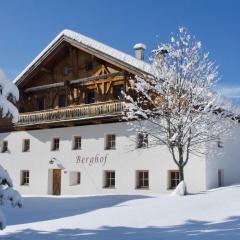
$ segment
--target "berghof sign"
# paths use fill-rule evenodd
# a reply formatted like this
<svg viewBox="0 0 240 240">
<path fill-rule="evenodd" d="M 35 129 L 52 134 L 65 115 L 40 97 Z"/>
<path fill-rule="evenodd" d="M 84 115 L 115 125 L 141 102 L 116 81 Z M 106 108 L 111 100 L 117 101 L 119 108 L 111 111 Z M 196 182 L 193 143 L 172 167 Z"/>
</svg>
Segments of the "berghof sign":
<svg viewBox="0 0 240 240">
<path fill-rule="evenodd" d="M 102 155 L 98 154 L 94 155 L 96 156 L 82 156 L 80 155 L 76 156 L 76 164 L 82 164 L 86 165 L 91 166 L 98 164 L 99 164 L 103 166 L 106 164 L 107 160 L 109 154 Z"/>
</svg>

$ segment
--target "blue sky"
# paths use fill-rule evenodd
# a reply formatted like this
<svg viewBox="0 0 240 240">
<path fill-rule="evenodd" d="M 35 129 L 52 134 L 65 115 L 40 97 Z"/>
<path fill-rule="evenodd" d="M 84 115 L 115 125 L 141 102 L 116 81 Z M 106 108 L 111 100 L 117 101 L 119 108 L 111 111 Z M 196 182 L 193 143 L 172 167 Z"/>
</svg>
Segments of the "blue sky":
<svg viewBox="0 0 240 240">
<path fill-rule="evenodd" d="M 127 53 L 133 54 L 132 46 L 136 43 L 141 42 L 147 44 L 147 56 L 150 56 L 151 50 L 155 48 L 159 42 L 167 42 L 171 33 L 176 32 L 179 26 L 184 26 L 202 42 L 204 48 L 210 52 L 210 58 L 215 61 L 219 66 L 221 78 L 219 85 L 225 95 L 232 96 L 240 99 L 240 62 L 239 58 L 240 54 L 240 1 L 236 0 L 164 0 L 122 0 L 120 1 L 108 0 L 8 0 L 3 0 L 0 4 L 0 67 L 7 75 L 9 79 L 14 79 L 53 38 L 61 31 L 66 28 L 72 29 L 97 40 L 101 41 Z"/>
</svg>

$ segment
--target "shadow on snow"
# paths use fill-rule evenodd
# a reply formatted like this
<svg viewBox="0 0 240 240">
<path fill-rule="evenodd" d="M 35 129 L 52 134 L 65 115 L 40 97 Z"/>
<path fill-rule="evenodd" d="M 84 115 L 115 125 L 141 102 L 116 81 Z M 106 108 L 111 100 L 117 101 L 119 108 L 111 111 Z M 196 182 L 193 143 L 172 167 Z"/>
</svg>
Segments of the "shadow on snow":
<svg viewBox="0 0 240 240">
<path fill-rule="evenodd" d="M 2 209 L 6 215 L 7 219 L 7 226 L 12 225 L 23 224 L 54 219 L 72 216 L 81 214 L 104 208 L 108 208 L 130 200 L 149 198 L 147 196 L 137 195 L 106 195 L 104 196 L 99 196 L 77 197 L 65 197 L 56 199 L 55 197 L 29 197 L 23 198 L 23 208 L 19 209 L 6 206 Z"/>
<path fill-rule="evenodd" d="M 79 240 L 77 239 L 86 240 L 110 240 L 114 239 L 121 240 L 178 240 L 227 240 L 240 240 L 240 216 L 228 218 L 224 223 L 212 223 L 201 221 L 189 221 L 182 225 L 167 227 L 151 227 L 141 228 L 119 227 L 110 227 L 106 226 L 100 229 L 89 230 L 79 229 L 61 229 L 56 232 L 44 232 L 28 229 L 5 236 L 0 239 L 7 240 L 27 240 L 31 239 L 46 240 Z"/>
</svg>

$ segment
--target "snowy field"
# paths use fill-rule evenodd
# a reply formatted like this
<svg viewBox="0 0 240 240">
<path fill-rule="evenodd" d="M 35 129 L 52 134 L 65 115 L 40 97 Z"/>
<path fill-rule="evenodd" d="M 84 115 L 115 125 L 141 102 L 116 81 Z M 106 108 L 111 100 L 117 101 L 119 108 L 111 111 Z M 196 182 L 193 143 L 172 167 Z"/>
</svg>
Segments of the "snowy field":
<svg viewBox="0 0 240 240">
<path fill-rule="evenodd" d="M 0 232 L 0 239 L 17 240 L 27 240 L 31 239 L 38 240 L 78 240 L 76 239 L 87 240 L 152 240 L 160 239 L 169 240 L 181 240 L 185 239 L 190 240 L 211 240 L 215 239 L 228 240 L 240 240 L 240 185 L 238 185 L 187 196 L 183 197 L 163 195 L 151 196 L 124 195 L 118 196 L 95 196 L 73 197 L 25 197 L 23 200 L 24 207 L 21 209 L 13 209 L 7 206 L 3 209 L 8 219 L 8 226 L 4 231 Z"/>
</svg>

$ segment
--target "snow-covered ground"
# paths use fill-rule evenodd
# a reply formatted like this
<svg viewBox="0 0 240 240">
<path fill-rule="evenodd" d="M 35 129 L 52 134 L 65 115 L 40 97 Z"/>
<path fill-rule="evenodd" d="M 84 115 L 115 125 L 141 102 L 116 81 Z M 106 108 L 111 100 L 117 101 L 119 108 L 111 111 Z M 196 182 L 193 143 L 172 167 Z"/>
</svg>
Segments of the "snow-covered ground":
<svg viewBox="0 0 240 240">
<path fill-rule="evenodd" d="M 73 240 L 114 240 L 154 240 L 158 239 L 171 240 L 196 240 L 211 240 L 215 239 L 226 240 L 240 240 L 240 185 L 236 185 L 197 194 L 182 197 L 165 195 L 147 196 L 128 195 L 114 196 L 112 195 L 106 196 L 63 197 L 27 197 L 23 198 L 23 209 L 13 209 L 7 206 L 3 209 L 6 214 L 8 222 L 8 226 L 4 231 L 0 232 L 0 239 L 19 240 L 27 240 L 31 239 L 36 240 Z"/>
</svg>

